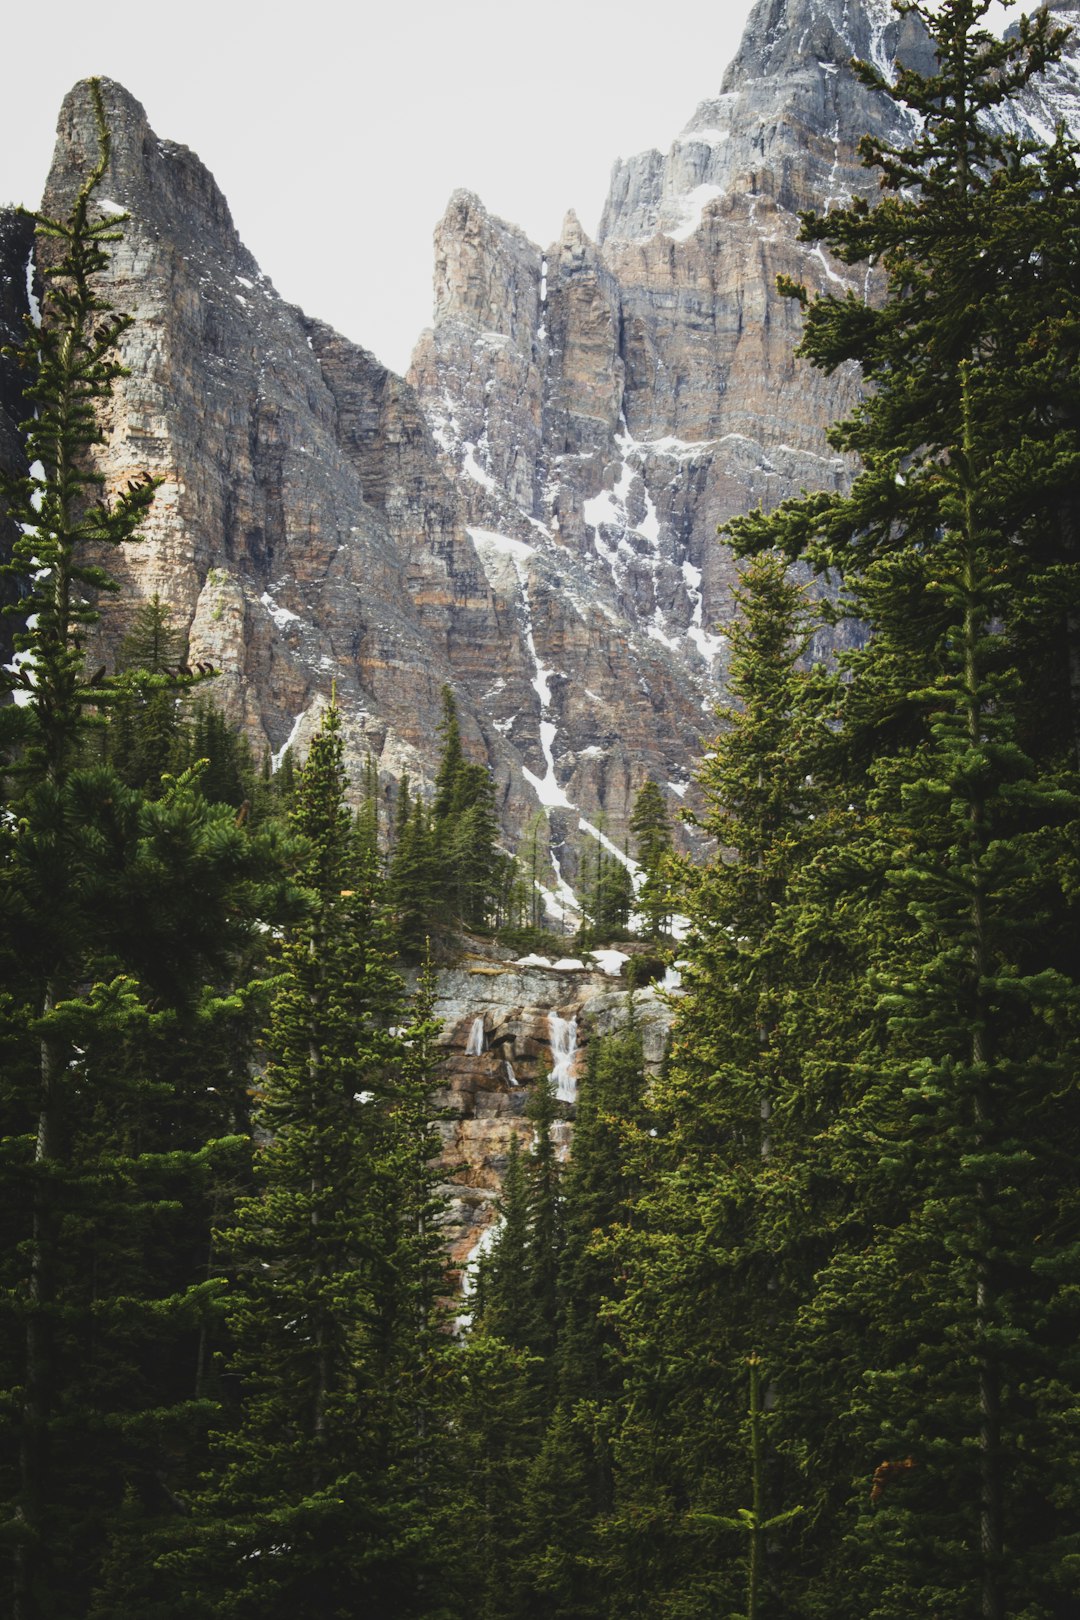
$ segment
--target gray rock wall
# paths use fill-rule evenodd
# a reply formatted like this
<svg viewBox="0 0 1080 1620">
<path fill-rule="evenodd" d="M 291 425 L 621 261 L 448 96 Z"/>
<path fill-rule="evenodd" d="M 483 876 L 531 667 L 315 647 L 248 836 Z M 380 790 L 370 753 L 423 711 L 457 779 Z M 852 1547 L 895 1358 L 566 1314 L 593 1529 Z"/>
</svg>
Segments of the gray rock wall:
<svg viewBox="0 0 1080 1620">
<path fill-rule="evenodd" d="M 335 681 L 352 769 L 372 753 L 387 784 L 403 770 L 429 782 L 436 760 L 440 686 L 457 693 L 467 752 L 492 766 L 508 843 L 542 807 L 555 861 L 571 883 L 598 824 L 621 846 L 636 789 L 651 774 L 677 809 L 711 730 L 724 683 L 735 568 L 715 529 L 728 517 L 808 488 L 842 488 L 851 471 L 826 445 L 825 428 L 856 399 L 860 380 L 849 367 L 826 379 L 793 357 L 799 311 L 775 292 L 779 272 L 821 289 L 874 297 L 874 281 L 796 239 L 798 208 L 822 208 L 872 184 L 854 156 L 861 132 L 903 133 L 887 99 L 855 82 L 848 58 L 928 66 L 918 19 L 895 20 L 884 0 L 759 0 L 717 95 L 701 104 L 669 150 L 619 161 L 595 243 L 571 214 L 557 242 L 544 249 L 458 191 L 435 231 L 434 326 L 420 337 L 407 380 L 391 375 L 371 354 L 284 302 L 241 244 L 219 187 L 192 152 L 154 135 L 138 102 L 117 84 L 104 84 L 114 155 L 100 195 L 131 213 L 107 276 L 109 298 L 136 317 L 122 354 L 130 369 L 109 410 L 102 466 L 113 486 L 145 468 L 163 480 L 142 544 L 130 551 L 100 639 L 106 657 L 138 598 L 159 591 L 190 631 L 192 654 L 221 668 L 214 695 L 262 748 L 305 747 Z M 64 103 L 45 207 L 62 213 L 97 153 L 88 87 L 78 85 Z M 1060 111 L 1080 128 L 1077 66 L 1072 59 L 1024 103 L 1023 118 L 1048 131 Z M 7 224 L 0 233 L 0 320 L 25 300 L 25 262 Z M 6 394 L 0 397 L 0 455 L 14 453 Z"/>
<path fill-rule="evenodd" d="M 553 1067 L 551 1014 L 573 1025 L 577 1053 L 572 1066 L 575 1085 L 586 1073 L 589 1043 L 625 1027 L 631 1015 L 626 984 L 586 963 L 577 969 L 530 965 L 498 960 L 487 953 L 464 958 L 456 967 L 438 971 L 434 1016 L 443 1021 L 434 1105 L 443 1112 L 441 1163 L 448 1176 L 441 1189 L 447 1206 L 446 1240 L 453 1261 L 463 1267 L 496 1217 L 496 1205 L 514 1137 L 528 1151 L 534 1131 L 524 1112 L 530 1092 L 540 1077 Z M 633 1019 L 641 1034 L 647 1070 L 656 1073 L 663 1058 L 674 1005 L 663 993 L 651 987 L 633 992 Z M 571 1150 L 575 1103 L 563 1102 L 553 1134 L 561 1157 Z"/>
</svg>

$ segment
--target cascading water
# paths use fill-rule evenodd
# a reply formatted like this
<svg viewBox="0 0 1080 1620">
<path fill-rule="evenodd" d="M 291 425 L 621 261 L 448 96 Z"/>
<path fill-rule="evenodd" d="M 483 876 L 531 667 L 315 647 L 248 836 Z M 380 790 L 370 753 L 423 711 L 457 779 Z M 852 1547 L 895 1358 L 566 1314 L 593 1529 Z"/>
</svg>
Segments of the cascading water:
<svg viewBox="0 0 1080 1620">
<path fill-rule="evenodd" d="M 484 1048 L 484 1018 L 480 1016 L 474 1019 L 470 1032 L 466 1049 L 466 1056 L 477 1056 L 482 1055 Z"/>
<path fill-rule="evenodd" d="M 519 1083 L 514 1070 L 512 1064 L 509 1060 L 505 1060 L 506 1073 L 509 1084 L 513 1087 L 518 1087 Z"/>
<path fill-rule="evenodd" d="M 551 1077 L 555 1087 L 556 1096 L 560 1101 L 576 1102 L 577 1082 L 573 1071 L 577 1040 L 577 1019 L 564 1020 L 558 1013 L 549 1012 L 548 1021 L 552 1060 Z"/>
<path fill-rule="evenodd" d="M 497 1241 L 504 1224 L 504 1216 L 496 1215 L 493 1221 L 482 1232 L 466 1258 L 461 1273 L 460 1287 L 463 1309 L 454 1322 L 457 1333 L 465 1331 L 472 1323 L 472 1299 L 476 1291 L 478 1272 L 483 1258 L 489 1254 Z"/>
</svg>

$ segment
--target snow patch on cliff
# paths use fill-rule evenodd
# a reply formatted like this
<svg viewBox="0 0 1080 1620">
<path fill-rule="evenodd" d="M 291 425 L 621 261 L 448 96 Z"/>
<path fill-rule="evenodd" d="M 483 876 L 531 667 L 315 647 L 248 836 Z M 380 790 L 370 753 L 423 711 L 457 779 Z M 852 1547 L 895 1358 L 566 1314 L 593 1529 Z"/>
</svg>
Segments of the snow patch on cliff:
<svg viewBox="0 0 1080 1620">
<path fill-rule="evenodd" d="M 535 553 L 535 548 L 522 541 L 490 531 L 471 527 L 467 529 L 489 581 L 506 589 L 509 581 L 504 572 L 508 562 L 516 582 L 525 644 L 533 664 L 532 685 L 540 705 L 539 742 L 546 769 L 543 777 L 539 777 L 524 766 L 522 772 L 544 809 L 576 809 L 557 780 L 553 748 L 559 731 L 551 715 L 552 701 L 551 679 L 558 671 L 542 662 L 537 649 L 529 586 L 528 561 Z"/>
<path fill-rule="evenodd" d="M 289 624 L 302 622 L 300 616 L 291 610 L 279 605 L 267 590 L 259 598 L 260 602 L 265 608 L 279 630 L 285 630 Z"/>
<path fill-rule="evenodd" d="M 677 226 L 662 233 L 672 241 L 681 242 L 686 241 L 697 232 L 701 225 L 705 209 L 712 201 L 724 195 L 723 188 L 714 184 L 704 183 L 697 186 L 678 199 L 681 217 Z"/>
</svg>

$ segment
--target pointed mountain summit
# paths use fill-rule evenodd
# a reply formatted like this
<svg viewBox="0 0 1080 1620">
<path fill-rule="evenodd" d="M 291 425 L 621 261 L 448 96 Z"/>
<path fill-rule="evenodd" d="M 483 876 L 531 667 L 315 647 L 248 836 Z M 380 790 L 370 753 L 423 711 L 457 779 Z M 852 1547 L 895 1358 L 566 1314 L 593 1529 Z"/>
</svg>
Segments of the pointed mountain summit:
<svg viewBox="0 0 1080 1620">
<path fill-rule="evenodd" d="M 540 808 L 549 819 L 551 914 L 567 908 L 583 855 L 601 831 L 621 848 L 636 788 L 651 775 L 674 808 L 686 792 L 725 678 L 733 566 L 715 531 L 727 517 L 807 488 L 842 488 L 850 470 L 828 447 L 825 428 L 856 398 L 860 379 L 850 366 L 827 379 L 794 358 L 799 311 L 775 292 L 777 274 L 872 297 L 868 276 L 797 240 L 797 211 L 870 187 L 854 153 L 864 130 L 891 134 L 892 104 L 854 80 L 850 57 L 927 67 L 925 35 L 875 0 L 759 0 L 717 95 L 701 103 L 671 147 L 618 162 L 596 241 L 570 213 L 558 241 L 545 248 L 459 190 L 435 230 L 434 323 L 419 339 L 407 379 L 280 298 L 238 238 L 225 200 L 208 171 L 187 148 L 156 137 L 135 97 L 108 80 L 103 85 L 114 150 L 98 202 L 131 213 L 107 274 L 109 301 L 134 315 L 100 454 L 105 477 L 117 485 L 144 468 L 162 479 L 143 546 L 135 548 L 98 657 L 125 629 L 137 599 L 159 592 L 190 636 L 191 655 L 223 670 L 213 693 L 260 749 L 304 748 L 335 682 L 350 769 L 373 757 L 387 793 L 404 769 L 421 785 L 434 773 L 442 684 L 456 692 L 466 754 L 491 766 L 508 843 Z M 83 83 L 65 99 L 44 208 L 61 214 L 96 155 L 90 96 Z M 1080 123 L 1075 62 L 1066 63 L 1024 109 L 1029 120 L 1049 129 L 1060 112 Z M 26 302 L 25 240 L 6 231 L 3 310 L 12 318 Z"/>
<path fill-rule="evenodd" d="M 852 57 L 871 61 L 886 73 L 897 58 L 922 72 L 934 65 L 928 35 L 915 15 L 898 20 L 886 0 L 849 0 L 843 4 L 814 5 L 811 0 L 759 0 L 749 17 L 738 51 L 724 74 L 719 96 L 701 103 L 666 155 L 651 151 L 616 163 L 599 233 L 601 242 L 643 240 L 659 232 L 684 240 L 699 224 L 703 207 L 713 198 L 746 192 L 766 196 L 792 212 L 866 186 L 866 179 L 854 152 L 861 132 L 899 133 L 895 111 L 886 98 L 861 86 L 849 68 Z"/>
</svg>

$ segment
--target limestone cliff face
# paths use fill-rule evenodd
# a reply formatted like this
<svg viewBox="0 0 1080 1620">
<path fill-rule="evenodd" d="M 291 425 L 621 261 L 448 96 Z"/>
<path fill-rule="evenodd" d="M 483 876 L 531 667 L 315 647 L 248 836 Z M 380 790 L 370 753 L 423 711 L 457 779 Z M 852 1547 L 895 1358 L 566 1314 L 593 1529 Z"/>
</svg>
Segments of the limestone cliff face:
<svg viewBox="0 0 1080 1620">
<path fill-rule="evenodd" d="M 666 155 L 653 151 L 617 163 L 595 243 L 571 214 L 558 241 L 543 250 L 460 193 L 435 232 L 436 324 L 420 340 L 409 372 L 449 470 L 459 477 L 481 555 L 499 534 L 529 545 L 533 608 L 540 599 L 538 582 L 558 559 L 564 603 L 586 599 L 618 631 L 605 682 L 592 658 L 585 683 L 635 749 L 627 771 L 614 744 L 593 733 L 601 752 L 587 761 L 578 645 L 566 659 L 567 614 L 548 597 L 532 618 L 538 658 L 568 676 L 538 716 L 549 724 L 549 779 L 586 814 L 603 808 L 617 832 L 626 824 L 626 787 L 650 771 L 678 793 L 687 776 L 661 741 L 708 733 L 710 700 L 723 687 L 735 568 L 716 536 L 716 525 L 761 503 L 767 507 L 805 488 L 843 488 L 852 470 L 828 448 L 825 429 L 857 399 L 860 378 L 851 366 L 825 378 L 792 355 L 800 332 L 798 308 L 775 292 L 779 273 L 819 289 L 875 297 L 874 279 L 797 240 L 800 209 L 823 210 L 877 185 L 855 154 L 864 131 L 899 140 L 912 133 L 887 96 L 862 86 L 849 67 L 855 56 L 889 74 L 897 60 L 925 73 L 934 70 L 929 40 L 917 17 L 897 18 L 886 0 L 759 0 L 716 98 L 703 102 Z M 1076 61 L 1071 57 L 1046 89 L 1030 95 L 1017 119 L 1049 130 L 1060 111 L 1080 127 Z M 656 743 L 646 750 L 634 696 L 649 690 Z M 1059 0 L 1063 21 L 1076 13 Z"/>
<path fill-rule="evenodd" d="M 809 487 L 840 488 L 851 472 L 825 444 L 825 426 L 852 403 L 859 381 L 849 370 L 825 379 L 793 359 L 798 310 L 774 292 L 777 273 L 872 297 L 866 277 L 795 241 L 799 207 L 823 208 L 869 184 L 854 151 L 863 130 L 902 134 L 888 99 L 859 86 L 847 65 L 852 55 L 927 68 L 927 43 L 914 17 L 897 22 L 883 0 L 759 0 L 717 96 L 703 103 L 669 149 L 618 162 L 596 242 L 570 214 L 557 242 L 544 249 L 458 191 L 435 232 L 435 313 L 402 380 L 367 352 L 282 300 L 241 244 L 218 186 L 191 151 L 155 136 L 139 103 L 117 84 L 104 84 L 114 152 L 98 203 L 130 214 L 107 275 L 109 300 L 136 318 L 123 343 L 127 376 L 111 401 L 101 465 L 115 485 L 145 468 L 163 480 L 145 534 L 123 563 L 128 587 L 101 631 L 105 654 L 137 597 L 160 591 L 190 634 L 191 654 L 222 669 L 214 694 L 262 747 L 304 746 L 336 681 L 351 765 L 373 754 L 386 783 L 407 768 L 415 782 L 432 776 L 441 684 L 456 690 L 467 751 L 492 765 L 509 840 L 542 807 L 551 833 L 553 906 L 601 825 L 621 845 L 634 793 L 647 773 L 666 786 L 673 809 L 685 792 L 724 682 L 734 568 L 715 530 L 729 516 Z M 97 154 L 88 86 L 66 98 L 44 208 L 62 213 Z M 25 225 L 0 219 L 0 318 L 7 330 L 27 305 Z M 1076 64 L 1070 61 L 1022 110 L 1026 120 L 1050 129 L 1060 111 L 1080 125 Z M 18 454 L 10 428 L 18 389 L 0 375 L 0 457 Z"/>
<path fill-rule="evenodd" d="M 351 764 L 374 754 L 385 776 L 429 777 L 436 757 L 440 686 L 457 691 L 467 750 L 493 766 L 507 828 L 519 828 L 544 797 L 571 874 L 576 860 L 579 812 L 602 810 L 609 783 L 621 815 L 645 771 L 682 781 L 700 736 L 700 694 L 682 695 L 650 642 L 628 652 L 637 627 L 595 599 L 589 574 L 522 513 L 539 498 L 544 378 L 527 353 L 541 315 L 542 265 L 518 231 L 493 225 L 474 198 L 454 198 L 456 229 L 438 271 L 451 422 L 368 353 L 281 300 L 242 246 L 215 181 L 189 151 L 155 137 L 138 102 L 107 80 L 103 87 L 114 151 L 97 200 L 105 214 L 128 213 L 106 277 L 109 301 L 135 316 L 121 355 L 131 374 L 119 382 L 109 408 L 100 465 L 114 488 L 142 468 L 162 481 L 143 540 L 118 565 L 127 588 L 101 628 L 105 656 L 137 599 L 159 591 L 190 633 L 190 654 L 221 669 L 213 694 L 259 745 L 278 755 L 289 741 L 303 750 L 335 680 Z M 63 215 L 97 151 L 89 88 L 84 83 L 64 103 L 44 210 Z M 482 317 L 476 364 L 458 363 Z M 444 447 L 472 443 L 464 472 Z M 18 304 L 14 269 L 5 283 Z M 557 769 L 550 738 L 561 734 Z"/>
<path fill-rule="evenodd" d="M 517 742 L 546 733 L 542 770 L 532 755 L 525 768 L 545 782 L 556 842 L 571 843 L 575 810 L 588 819 L 601 810 L 621 835 L 634 790 L 648 771 L 680 794 L 726 672 L 725 621 L 730 617 L 734 569 L 715 532 L 718 523 L 763 501 L 768 506 L 804 487 L 841 487 L 850 471 L 826 446 L 825 429 L 853 401 L 859 380 L 850 372 L 824 380 L 793 359 L 799 313 L 774 290 L 778 273 L 792 274 L 816 288 L 844 284 L 863 296 L 873 289 L 796 240 L 798 208 L 839 199 L 868 184 L 853 151 L 863 129 L 900 134 L 888 99 L 859 87 L 847 64 L 856 53 L 888 66 L 898 48 L 913 65 L 927 66 L 927 45 L 913 23 L 890 22 L 885 0 L 853 0 L 813 9 L 803 0 L 761 0 L 718 98 L 702 105 L 666 157 L 652 152 L 616 165 L 597 243 L 570 214 L 558 241 L 543 251 L 464 192 L 454 196 L 435 234 L 435 324 L 418 342 L 409 376 L 466 508 L 468 528 L 507 616 L 528 620 L 538 671 L 533 702 L 508 689 L 500 722 Z M 510 551 L 518 573 L 491 563 Z"/>
<path fill-rule="evenodd" d="M 724 75 L 719 96 L 702 103 L 666 155 L 652 152 L 616 162 L 599 240 L 647 241 L 660 233 L 684 241 L 695 231 L 702 210 L 721 196 L 744 195 L 749 200 L 766 198 L 790 214 L 801 208 L 824 208 L 828 201 L 865 187 L 865 176 L 853 151 L 860 134 L 868 130 L 900 136 L 903 126 L 885 99 L 859 84 L 848 68 L 852 57 L 868 61 L 888 75 L 897 59 L 922 72 L 932 71 L 933 59 L 926 33 L 915 16 L 899 21 L 886 0 L 857 0 L 818 7 L 801 0 L 759 0 L 748 20 L 740 47 Z"/>
<path fill-rule="evenodd" d="M 595 961 L 547 964 L 535 959 L 514 963 L 489 952 L 465 957 L 456 967 L 439 971 L 434 1015 L 442 1020 L 441 1055 L 434 1104 L 443 1111 L 441 1165 L 445 1171 L 446 1240 L 452 1260 L 464 1267 L 497 1221 L 497 1201 L 514 1136 L 527 1152 L 535 1134 L 526 1114 L 527 1099 L 541 1073 L 550 1070 L 560 1101 L 553 1136 L 562 1157 L 570 1150 L 578 1080 L 586 1067 L 589 1042 L 625 1027 L 629 1016 L 626 982 L 602 970 Z M 651 987 L 632 992 L 634 1024 L 640 1033 L 647 1072 L 658 1072 L 675 1008 L 671 996 Z"/>
<path fill-rule="evenodd" d="M 102 463 L 111 482 L 144 467 L 162 479 L 143 543 L 126 558 L 127 600 L 159 590 L 191 632 L 191 657 L 209 659 L 222 670 L 214 695 L 260 744 L 279 751 L 291 735 L 303 742 L 334 679 L 339 683 L 353 755 L 390 753 L 398 769 L 432 733 L 441 681 L 453 677 L 445 656 L 447 599 L 475 602 L 481 616 L 489 608 L 483 575 L 459 528 L 430 435 L 406 387 L 366 354 L 316 326 L 280 298 L 237 239 L 225 201 L 208 172 L 188 150 L 156 139 L 139 104 L 116 84 L 103 85 L 114 155 L 98 196 L 104 209 L 123 208 L 130 215 L 108 271 L 110 300 L 136 317 L 122 349 L 130 374 L 113 393 Z M 44 209 L 62 214 L 96 149 L 88 86 L 80 84 L 65 101 Z M 424 558 L 428 577 L 421 605 L 414 600 L 414 530 L 422 531 L 430 513 L 439 541 Z M 400 519 L 394 528 L 385 515 L 392 505 Z"/>
</svg>

